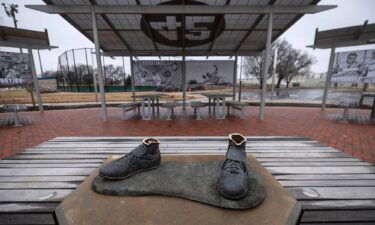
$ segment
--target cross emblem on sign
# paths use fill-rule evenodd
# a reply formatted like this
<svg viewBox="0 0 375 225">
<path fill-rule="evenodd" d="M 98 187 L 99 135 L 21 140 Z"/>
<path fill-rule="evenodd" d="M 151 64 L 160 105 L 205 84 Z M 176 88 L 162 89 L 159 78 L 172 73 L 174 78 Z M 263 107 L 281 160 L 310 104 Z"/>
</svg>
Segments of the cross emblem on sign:
<svg viewBox="0 0 375 225">
<path fill-rule="evenodd" d="M 141 23 L 141 28 L 149 38 L 154 40 L 154 41 L 164 45 L 178 47 L 192 47 L 206 44 L 211 42 L 223 32 L 226 23 L 221 23 L 220 27 L 217 22 L 225 15 L 188 15 L 184 16 L 180 15 L 159 15 L 151 14 L 149 15 L 143 15 Z M 164 2 L 158 5 L 177 5 L 182 3 L 178 0 L 171 0 L 173 1 Z M 207 5 L 204 3 L 192 0 L 188 2 L 188 4 L 201 5 Z M 185 24 L 185 30 L 182 29 Z"/>
</svg>

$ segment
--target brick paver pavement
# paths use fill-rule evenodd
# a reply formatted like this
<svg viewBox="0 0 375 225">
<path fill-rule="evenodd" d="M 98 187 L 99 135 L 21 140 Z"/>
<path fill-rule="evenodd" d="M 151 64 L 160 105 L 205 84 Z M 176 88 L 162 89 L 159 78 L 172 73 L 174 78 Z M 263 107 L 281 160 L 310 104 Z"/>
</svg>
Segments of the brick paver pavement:
<svg viewBox="0 0 375 225">
<path fill-rule="evenodd" d="M 245 121 L 233 116 L 225 120 L 208 119 L 197 121 L 188 117 L 178 116 L 172 121 L 162 120 L 143 121 L 136 118 L 132 118 L 125 121 L 121 120 L 121 110 L 117 108 L 109 108 L 109 122 L 100 121 L 100 109 L 82 109 L 46 111 L 43 116 L 36 112 L 27 112 L 22 115 L 38 117 L 36 123 L 26 125 L 22 128 L 0 127 L 0 158 L 4 158 L 58 136 L 218 136 L 227 135 L 232 132 L 239 132 L 245 135 L 256 135 L 265 136 L 269 135 L 286 136 L 303 136 L 308 137 L 364 160 L 375 163 L 375 124 L 368 121 L 370 110 L 351 110 L 352 115 L 356 115 L 360 121 L 351 123 L 341 123 L 336 120 L 343 111 L 339 109 L 329 109 L 322 111 L 317 108 L 267 107 L 264 121 L 258 121 L 258 107 L 251 107 L 247 110 Z M 8 114 L 0 114 L 0 118 L 5 116 Z"/>
</svg>

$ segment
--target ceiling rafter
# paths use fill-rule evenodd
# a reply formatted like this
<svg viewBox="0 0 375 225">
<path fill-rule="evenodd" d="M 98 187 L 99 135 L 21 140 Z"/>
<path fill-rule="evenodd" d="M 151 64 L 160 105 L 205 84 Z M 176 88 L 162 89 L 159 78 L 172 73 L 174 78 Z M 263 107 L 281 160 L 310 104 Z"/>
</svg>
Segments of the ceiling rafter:
<svg viewBox="0 0 375 225">
<path fill-rule="evenodd" d="M 265 16 L 265 14 L 261 14 L 263 15 L 259 15 L 255 22 L 253 24 L 245 35 L 241 40 L 239 44 L 236 46 L 235 51 L 235 52 L 239 51 L 239 50 L 243 44 L 252 33 L 262 20 Z M 268 4 L 269 5 L 274 5 L 277 0 L 270 0 Z"/>
<path fill-rule="evenodd" d="M 144 31 L 141 29 L 117 29 L 118 31 L 123 32 L 133 32 Z M 225 29 L 225 31 L 240 31 L 238 32 L 244 31 L 248 31 L 248 29 Z M 111 29 L 98 29 L 98 31 L 111 31 Z M 267 31 L 267 29 L 254 29 L 254 31 Z M 196 29 L 191 29 L 188 31 L 200 31 L 202 30 Z M 283 29 L 273 29 L 273 31 L 283 31 Z M 84 31 L 92 31 L 92 29 L 81 29 Z M 156 31 L 163 31 L 165 30 L 159 29 L 153 29 Z M 169 30 L 172 31 L 178 31 L 176 30 Z"/>
<path fill-rule="evenodd" d="M 182 28 L 181 26 L 182 32 L 182 51 L 185 52 L 185 29 L 186 27 L 185 14 L 182 14 L 182 19 L 181 24 Z M 185 0 L 182 0 L 182 4 L 185 5 Z"/>
<path fill-rule="evenodd" d="M 218 37 L 219 29 L 223 24 L 224 21 L 225 23 L 225 15 L 221 15 L 219 20 L 217 24 L 216 23 L 216 28 L 214 33 L 213 36 L 213 41 L 211 43 L 208 51 L 212 51 L 216 38 Z M 232 0 L 226 0 L 225 5 L 229 5 L 231 1 Z"/>
<path fill-rule="evenodd" d="M 119 39 L 126 47 L 129 51 L 132 51 L 132 49 L 125 39 L 122 36 L 115 27 L 110 20 L 105 14 L 99 14 L 101 15 L 103 19 L 115 34 Z M 97 5 L 96 1 L 94 0 L 89 0 L 89 2 L 93 5 Z"/>
<path fill-rule="evenodd" d="M 287 30 L 292 26 L 300 19 L 301 19 L 303 15 L 297 15 L 292 21 L 283 28 L 286 31 Z M 272 42 L 281 36 L 283 32 L 279 32 L 281 33 L 277 34 L 273 37 L 272 38 L 271 42 Z M 322 0 L 314 0 L 309 4 L 312 5 L 316 5 Z M 265 46 L 264 47 L 265 49 Z"/>
<path fill-rule="evenodd" d="M 159 50 L 156 43 L 155 38 L 150 26 L 149 21 L 147 17 L 147 15 L 142 14 L 143 18 L 145 19 L 141 20 L 143 19 L 140 20 L 143 21 L 144 24 L 147 30 L 147 31 L 149 34 L 153 43 L 154 47 L 156 51 L 160 51 Z M 139 0 L 136 0 L 136 4 L 138 5 L 142 5 L 141 4 Z"/>
<path fill-rule="evenodd" d="M 87 33 L 83 30 L 81 30 L 80 26 L 76 23 L 68 16 L 65 14 L 60 14 L 61 18 L 62 17 L 68 22 L 76 29 L 88 39 L 93 42 L 94 42 L 93 38 Z M 54 5 L 54 3 L 50 0 L 43 0 L 46 4 L 50 5 Z M 108 49 L 105 48 L 99 43 L 100 48 L 104 51 Z M 91 32 L 92 30 L 93 29 L 89 30 Z"/>
</svg>

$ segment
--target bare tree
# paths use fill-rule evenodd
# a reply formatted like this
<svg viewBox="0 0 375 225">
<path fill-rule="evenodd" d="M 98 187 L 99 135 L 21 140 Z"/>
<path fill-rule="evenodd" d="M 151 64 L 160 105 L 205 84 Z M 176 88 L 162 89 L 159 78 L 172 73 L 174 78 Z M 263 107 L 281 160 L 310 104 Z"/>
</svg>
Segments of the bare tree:
<svg viewBox="0 0 375 225">
<path fill-rule="evenodd" d="M 277 62 L 276 71 L 278 78 L 276 88 L 279 88 L 283 79 L 286 83 L 288 88 L 290 83 L 295 77 L 304 75 L 309 72 L 311 65 L 315 62 L 314 58 L 306 53 L 292 47 L 290 43 L 285 40 L 280 40 L 282 41 L 277 41 L 272 44 L 272 48 L 278 48 Z M 251 56 L 249 57 L 245 57 L 245 61 L 244 65 L 245 75 L 248 78 L 252 76 L 256 77 L 262 87 L 262 71 L 263 67 L 264 57 L 256 56 Z M 267 80 L 272 77 L 273 67 L 274 51 L 271 52 L 270 61 L 269 72 L 266 78 Z"/>
<path fill-rule="evenodd" d="M 260 88 L 262 87 L 263 79 L 262 74 L 264 59 L 264 57 L 258 56 L 248 56 L 250 57 L 245 57 L 244 61 L 244 65 L 245 77 L 249 79 L 251 77 L 256 77 L 260 84 Z M 267 80 L 272 77 L 273 67 L 272 68 L 273 58 L 273 52 L 272 55 L 270 57 L 271 62 L 269 68 L 269 72 L 267 76 L 266 75 L 266 80 Z"/>
<path fill-rule="evenodd" d="M 280 88 L 281 82 L 283 79 L 286 83 L 288 88 L 290 83 L 294 78 L 298 76 L 302 76 L 310 70 L 310 66 L 315 62 L 314 58 L 306 53 L 300 50 L 293 48 L 291 44 L 285 40 L 273 43 L 277 49 L 278 47 L 278 62 L 276 68 L 276 72 L 278 76 L 278 80 L 277 83 L 276 88 Z"/>
</svg>

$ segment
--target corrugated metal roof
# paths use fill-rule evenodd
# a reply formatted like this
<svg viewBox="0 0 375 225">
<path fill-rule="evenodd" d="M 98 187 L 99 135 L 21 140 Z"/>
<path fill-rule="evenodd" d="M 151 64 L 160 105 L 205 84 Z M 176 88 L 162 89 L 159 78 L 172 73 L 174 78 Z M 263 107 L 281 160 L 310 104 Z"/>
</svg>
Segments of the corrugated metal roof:
<svg viewBox="0 0 375 225">
<path fill-rule="evenodd" d="M 265 47 L 266 38 L 267 16 L 262 14 L 190 15 L 156 15 L 134 14 L 99 14 L 98 19 L 98 26 L 100 38 L 100 46 L 104 52 L 138 55 L 165 55 L 182 54 L 183 50 L 189 55 L 201 55 L 247 53 L 262 51 Z M 188 4 L 227 5 L 316 5 L 320 0 L 184 0 L 88 0 L 43 0 L 47 5 L 144 5 L 175 4 Z M 62 16 L 88 38 L 92 40 L 92 23 L 90 14 L 64 14 Z M 278 37 L 300 18 L 301 14 L 274 14 L 273 40 Z M 184 32 L 181 27 L 185 27 Z"/>
</svg>

